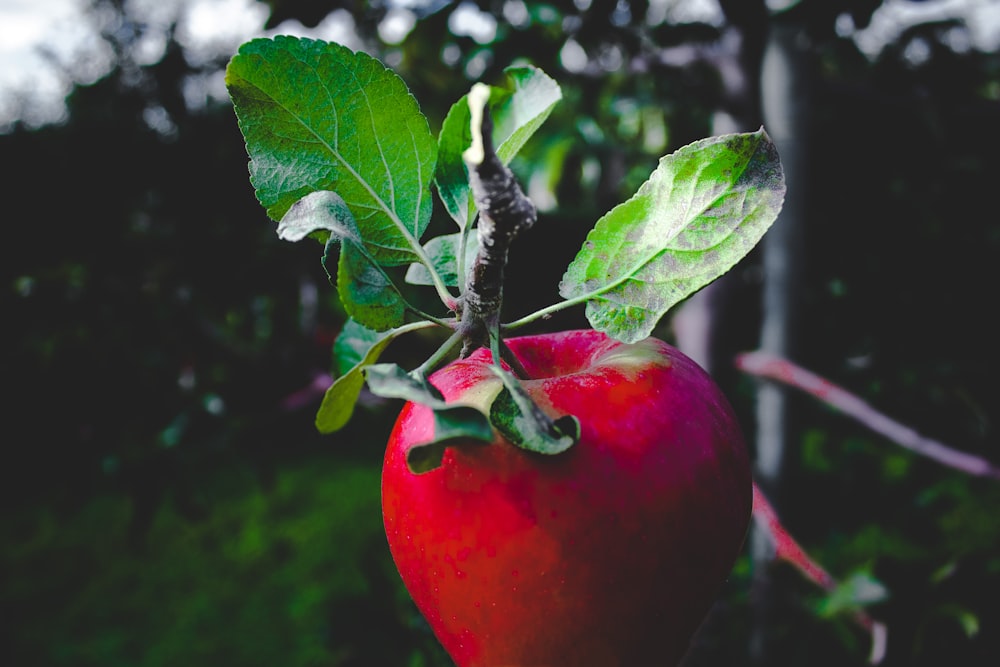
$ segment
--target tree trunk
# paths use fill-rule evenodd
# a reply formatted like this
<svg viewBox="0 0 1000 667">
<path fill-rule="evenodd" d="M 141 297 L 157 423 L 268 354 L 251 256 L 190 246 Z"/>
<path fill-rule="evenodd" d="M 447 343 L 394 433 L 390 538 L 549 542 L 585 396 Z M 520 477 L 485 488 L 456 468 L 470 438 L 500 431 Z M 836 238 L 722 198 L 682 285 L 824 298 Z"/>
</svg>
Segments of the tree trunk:
<svg viewBox="0 0 1000 667">
<path fill-rule="evenodd" d="M 787 191 L 782 213 L 762 241 L 764 284 L 763 282 L 760 349 L 785 357 L 795 358 L 793 349 L 796 307 L 796 287 L 800 280 L 805 196 L 801 175 L 805 173 L 808 100 L 808 80 L 803 54 L 796 41 L 802 36 L 797 25 L 776 20 L 772 25 L 762 64 L 761 83 L 762 113 L 765 127 L 778 148 L 784 169 Z M 755 478 L 760 487 L 780 509 L 782 479 L 788 454 L 790 436 L 787 389 L 775 384 L 761 383 L 758 388 L 756 412 L 757 420 Z M 750 546 L 753 565 L 752 595 L 755 608 L 755 627 L 751 645 L 751 654 L 755 664 L 768 665 L 776 663 L 769 638 L 776 610 L 770 573 L 774 552 L 770 538 L 762 530 L 754 529 L 751 534 Z"/>
</svg>

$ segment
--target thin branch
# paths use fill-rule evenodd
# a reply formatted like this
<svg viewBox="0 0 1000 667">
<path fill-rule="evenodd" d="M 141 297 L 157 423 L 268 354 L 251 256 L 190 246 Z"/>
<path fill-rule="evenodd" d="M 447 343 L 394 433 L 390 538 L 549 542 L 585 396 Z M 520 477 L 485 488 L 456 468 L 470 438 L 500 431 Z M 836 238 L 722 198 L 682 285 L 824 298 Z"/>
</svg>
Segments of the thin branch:
<svg viewBox="0 0 1000 667">
<path fill-rule="evenodd" d="M 827 592 L 832 593 L 838 586 L 836 579 L 810 557 L 783 526 L 773 507 L 755 483 L 753 483 L 753 517 L 759 528 L 767 533 L 772 539 L 775 549 L 775 559 L 784 561 L 795 567 L 809 580 Z M 869 656 L 869 663 L 875 665 L 880 664 L 885 657 L 887 638 L 887 627 L 859 608 L 852 613 L 853 620 L 871 636 L 871 646 Z"/>
<path fill-rule="evenodd" d="M 971 475 L 1000 480 L 1000 468 L 985 459 L 961 451 L 922 435 L 913 429 L 888 417 L 857 396 L 786 359 L 761 351 L 756 351 L 738 355 L 735 362 L 738 369 L 755 376 L 777 381 L 805 392 L 853 418 L 873 431 L 918 454 Z"/>
<path fill-rule="evenodd" d="M 466 277 L 466 284 L 462 299 L 459 329 L 466 341 L 461 357 L 466 357 L 472 350 L 489 343 L 490 336 L 499 335 L 504 276 L 510 244 L 520 232 L 533 226 L 537 216 L 535 206 L 524 194 L 510 169 L 506 167 L 496 154 L 493 143 L 493 123 L 488 105 L 490 88 L 482 84 L 475 84 L 468 96 L 471 118 L 472 145 L 462 154 L 469 171 L 470 189 L 479 213 L 479 220 L 477 228 L 479 248 L 473 264 Z"/>
</svg>

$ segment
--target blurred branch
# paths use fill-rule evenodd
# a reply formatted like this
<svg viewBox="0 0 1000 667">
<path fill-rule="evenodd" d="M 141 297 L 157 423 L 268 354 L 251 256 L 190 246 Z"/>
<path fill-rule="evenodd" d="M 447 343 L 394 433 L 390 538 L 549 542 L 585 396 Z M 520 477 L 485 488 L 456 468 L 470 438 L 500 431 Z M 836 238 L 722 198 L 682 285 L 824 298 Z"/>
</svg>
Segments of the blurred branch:
<svg viewBox="0 0 1000 667">
<path fill-rule="evenodd" d="M 918 454 L 971 475 L 1000 480 L 1000 468 L 982 458 L 955 449 L 935 440 L 923 436 L 913 429 L 882 414 L 865 401 L 844 389 L 782 357 L 761 351 L 756 351 L 738 355 L 735 361 L 737 368 L 756 377 L 777 381 L 805 392 L 853 418 L 875 432 Z"/>
<path fill-rule="evenodd" d="M 773 507 L 755 483 L 753 483 L 753 517 L 759 529 L 765 531 L 772 539 L 775 551 L 775 560 L 786 561 L 800 571 L 805 577 L 828 593 L 833 593 L 838 586 L 838 582 L 820 565 L 810 558 L 783 526 Z M 885 657 L 887 638 L 887 628 L 884 623 L 873 619 L 865 610 L 855 609 L 852 615 L 855 622 L 871 635 L 871 647 L 869 655 L 869 663 L 875 665 L 880 664 Z"/>
</svg>

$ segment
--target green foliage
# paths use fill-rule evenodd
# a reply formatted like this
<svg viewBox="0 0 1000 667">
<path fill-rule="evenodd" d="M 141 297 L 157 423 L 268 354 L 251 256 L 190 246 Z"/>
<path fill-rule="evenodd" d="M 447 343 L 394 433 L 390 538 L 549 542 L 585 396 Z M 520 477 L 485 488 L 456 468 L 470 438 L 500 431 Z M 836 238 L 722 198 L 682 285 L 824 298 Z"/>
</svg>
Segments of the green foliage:
<svg viewBox="0 0 1000 667">
<path fill-rule="evenodd" d="M 335 281 L 340 298 L 349 316 L 366 327 L 379 332 L 402 326 L 407 308 L 404 298 L 396 288 L 395 284 L 361 244 L 349 239 L 343 239 L 337 261 Z M 324 263 L 332 277 L 329 267 L 331 257 L 328 247 L 324 257 Z"/>
<path fill-rule="evenodd" d="M 480 445 L 492 442 L 493 434 L 489 419 L 479 409 L 466 405 L 447 404 L 442 395 L 421 372 L 406 373 L 397 364 L 376 364 L 365 368 L 365 376 L 370 389 L 380 396 L 411 401 L 431 408 L 433 412 L 433 432 L 428 440 L 419 444 L 407 452 L 407 463 L 414 473 L 423 473 L 440 466 L 445 448 L 450 445 Z"/>
<path fill-rule="evenodd" d="M 286 400 L 331 366 L 329 342 L 338 337 L 334 375 L 347 374 L 369 345 L 323 286 L 314 246 L 274 244 L 274 230 L 246 182 L 244 141 L 234 126 L 231 106 L 208 96 L 205 106 L 184 106 L 225 67 L 225 59 L 195 67 L 168 33 L 166 57 L 152 65 L 145 51 L 156 28 L 124 13 L 135 3 L 95 0 L 96 14 L 121 61 L 109 76 L 72 91 L 65 124 L 1 135 L 9 224 L 0 248 L 5 341 L 0 354 L 7 397 L 0 525 L 2 658 L 19 666 L 305 665 L 447 665 L 400 591 L 382 588 L 392 568 L 378 538 L 377 475 L 380 453 L 394 409 L 364 395 L 349 426 L 320 440 L 308 420 L 319 393 L 285 413 Z M 812 158 L 797 167 L 807 179 L 806 272 L 795 286 L 801 310 L 797 360 L 857 390 L 887 413 L 971 452 L 996 458 L 1000 329 L 989 313 L 999 275 L 1000 234 L 993 214 L 1000 126 L 996 122 L 998 54 L 942 51 L 934 36 L 953 37 L 954 30 L 915 31 L 906 38 L 937 45 L 923 66 L 901 58 L 906 42 L 877 62 L 868 62 L 833 31 L 833 18 L 865 1 L 806 2 L 784 19 L 821 35 L 800 63 L 819 62 L 809 90 Z M 474 80 L 504 82 L 503 67 L 524 57 L 559 80 L 562 101 L 510 164 L 544 195 L 545 211 L 529 242 L 515 246 L 506 295 L 526 313 L 554 302 L 555 286 L 596 218 L 636 192 L 663 154 L 707 135 L 720 97 L 718 79 L 701 64 L 677 69 L 658 65 L 663 49 L 718 32 L 710 26 L 649 24 L 640 4 L 528 1 L 526 23 L 501 23 L 490 45 L 448 31 L 453 4 L 419 19 L 405 42 L 387 45 L 375 32 L 385 6 L 362 1 L 351 8 L 353 35 L 403 77 L 434 130 Z M 799 400 L 794 405 L 797 428 L 817 433 L 807 466 L 791 460 L 782 495 L 783 520 L 812 555 L 838 577 L 870 570 L 891 594 L 869 611 L 889 624 L 889 658 L 909 667 L 990 666 L 996 662 L 1000 590 L 1000 498 L 995 484 L 944 471 L 879 439 L 857 437 L 860 427 Z M 783 664 L 840 667 L 865 665 L 866 640 L 848 620 L 815 619 L 815 589 L 783 569 L 771 626 Z M 751 635 L 759 631 L 750 603 L 752 567 L 744 555 L 690 658 L 691 665 L 748 665 Z M 752 258 L 731 270 L 733 291 L 720 332 L 731 349 L 751 349 L 757 342 L 759 263 Z M 325 2 L 273 1 L 272 27 L 293 16 L 312 26 L 329 14 Z M 395 338 L 386 356 L 409 361 L 438 345 L 430 327 Z M 753 423 L 751 382 L 722 367 L 719 378 L 749 425 Z M 571 37 L 591 58 L 583 72 L 564 69 L 559 52 Z M 587 326 L 571 309 L 554 313 L 550 327 Z M 344 450 L 365 453 L 364 473 L 336 456 Z M 426 233 L 455 231 L 447 214 L 430 223 Z M 167 130 L 145 121 L 158 115 L 169 120 Z M 284 535 L 300 534 L 290 555 Z M 627 4 L 632 20 L 612 14 Z M 142 37 L 120 26 L 143 26 Z M 356 358 L 341 352 L 357 342 Z"/>
<path fill-rule="evenodd" d="M 661 317 L 677 303 L 729 270 L 734 264 L 748 254 L 776 218 L 784 198 L 784 184 L 776 149 L 763 130 L 751 135 L 734 135 L 704 139 L 662 159 L 651 177 L 633 197 L 600 219 L 562 280 L 559 293 L 567 299 L 587 301 L 587 317 L 593 327 L 625 342 L 636 342 L 649 336 Z"/>
<path fill-rule="evenodd" d="M 335 357 L 341 374 L 327 390 L 316 416 L 316 427 L 322 433 L 331 433 L 339 430 L 345 426 L 352 415 L 365 381 L 364 371 L 377 362 L 379 357 L 390 343 L 397 337 L 406 333 L 430 326 L 428 322 L 415 322 L 379 334 L 352 320 L 348 320 L 337 339 L 334 346 Z"/>
<path fill-rule="evenodd" d="M 356 321 L 376 332 L 385 331 L 403 324 L 406 307 L 405 301 L 381 265 L 370 253 L 352 214 L 343 199 L 336 192 L 318 191 L 309 194 L 296 202 L 281 219 L 277 230 L 279 237 L 294 241 L 310 236 L 326 237 L 326 245 L 323 262 L 332 283 L 336 285 L 347 314 Z M 340 254 L 331 251 L 339 244 Z M 336 270 L 330 268 L 336 261 Z"/>
<path fill-rule="evenodd" d="M 9 514 L 0 525 L 0 536 L 6 547 L 0 562 L 8 578 L 2 606 L 18 610 L 18 633 L 11 635 L 5 656 L 14 665 L 100 665 L 108 667 L 231 664 L 250 666 L 338 664 L 357 651 L 379 664 L 404 665 L 422 654 L 420 633 L 407 629 L 416 612 L 405 602 L 384 543 L 378 509 L 379 493 L 378 469 L 366 464 L 326 458 L 308 460 L 283 468 L 267 488 L 256 482 L 246 469 L 218 473 L 205 490 L 211 497 L 211 512 L 202 519 L 190 519 L 176 501 L 160 505 L 147 533 L 137 543 L 131 536 L 132 503 L 122 494 L 105 494 L 68 513 L 42 507 Z"/>
<path fill-rule="evenodd" d="M 860 571 L 853 573 L 840 582 L 837 586 L 817 607 L 817 613 L 828 617 L 845 612 L 852 612 L 860 608 L 884 601 L 888 596 L 888 592 L 884 585 L 867 572 Z"/>
<path fill-rule="evenodd" d="M 503 389 L 492 404 L 490 414 L 491 421 L 500 433 L 512 443 L 529 451 L 550 455 L 566 452 L 579 438 L 580 430 L 579 418 L 571 414 L 552 419 L 541 411 L 515 377 L 500 367 L 495 366 L 490 368 L 503 383 Z"/>
<path fill-rule="evenodd" d="M 273 40 L 255 40 L 244 45 L 227 67 L 227 82 L 251 158 L 251 177 L 259 200 L 273 219 L 280 219 L 296 201 L 308 194 L 323 190 L 337 191 L 363 228 L 366 248 L 383 264 L 392 265 L 413 261 L 412 243 L 423 234 L 430 220 L 431 206 L 428 188 L 434 173 L 436 146 L 423 115 L 402 80 L 370 56 L 355 53 L 337 44 L 280 36 Z"/>
<path fill-rule="evenodd" d="M 458 329 L 472 250 L 468 238 L 475 215 L 469 172 L 483 163 L 484 150 L 495 151 L 502 166 L 510 162 L 550 114 L 562 95 L 560 87 L 540 69 L 522 66 L 505 69 L 511 89 L 478 84 L 452 107 L 442 126 L 437 149 L 436 190 L 460 232 L 420 242 L 429 221 L 422 204 L 431 200 L 430 181 L 423 176 L 425 163 L 433 159 L 423 128 L 427 125 L 400 77 L 373 64 L 370 57 L 333 44 L 287 38 L 251 41 L 229 62 L 227 82 L 251 158 L 251 179 L 271 217 L 280 214 L 278 236 L 295 242 L 311 235 L 327 241 L 324 265 L 332 265 L 332 248 L 340 247 L 336 271 L 327 270 L 351 321 L 369 330 L 401 332 L 408 311 L 417 313 L 384 269 L 408 261 L 407 283 L 436 286 L 442 303 L 458 316 L 450 322 L 425 318 Z M 752 249 L 778 214 L 785 191 L 776 149 L 762 129 L 758 133 L 706 139 L 665 158 L 636 195 L 601 219 L 565 275 L 559 291 L 567 301 L 549 308 L 554 310 L 585 301 L 591 326 L 629 343 L 646 338 L 669 308 L 731 268 Z M 543 414 L 513 377 L 501 372 L 506 389 L 489 418 L 512 442 L 536 452 L 561 453 L 575 442 L 578 425 L 570 415 L 554 422 Z M 433 408 L 441 431 L 432 437 L 437 462 L 442 444 L 463 435 L 483 440 L 478 422 L 457 418 L 428 391 L 400 391 L 406 372 L 387 373 L 368 363 L 369 389 L 383 397 L 416 400 Z M 327 394 L 316 420 L 322 432 L 331 432 L 344 426 L 360 393 L 360 367 L 340 378 Z M 511 325 L 518 326 L 543 316 L 542 310 Z M 479 201 L 490 201 L 502 193 L 478 193 Z M 356 328 L 347 329 L 368 342 L 373 336 Z M 397 204 L 411 215 L 397 216 Z M 416 210 L 416 224 L 404 223 Z M 446 290 L 457 286 L 459 298 Z"/>
<path fill-rule="evenodd" d="M 427 242 L 424 249 L 435 270 L 440 276 L 445 285 L 449 287 L 459 287 L 462 283 L 460 277 L 460 266 L 471 266 L 478 249 L 474 243 L 465 243 L 464 254 L 460 263 L 459 256 L 465 237 L 461 232 L 433 237 Z M 406 282 L 416 285 L 433 285 L 432 273 L 423 264 L 411 264 L 405 276 Z"/>
<path fill-rule="evenodd" d="M 489 104 L 494 120 L 493 138 L 497 154 L 504 164 L 508 164 L 549 116 L 555 106 L 562 99 L 562 92 L 557 83 L 539 69 L 532 67 L 508 67 L 505 72 L 513 88 L 491 86 Z M 447 210 L 463 232 L 472 226 L 468 222 L 474 218 L 475 208 L 470 198 L 468 172 L 461 155 L 472 143 L 471 116 L 467 94 L 450 108 L 443 123 L 439 140 L 439 159 L 435 183 L 438 192 Z"/>
</svg>

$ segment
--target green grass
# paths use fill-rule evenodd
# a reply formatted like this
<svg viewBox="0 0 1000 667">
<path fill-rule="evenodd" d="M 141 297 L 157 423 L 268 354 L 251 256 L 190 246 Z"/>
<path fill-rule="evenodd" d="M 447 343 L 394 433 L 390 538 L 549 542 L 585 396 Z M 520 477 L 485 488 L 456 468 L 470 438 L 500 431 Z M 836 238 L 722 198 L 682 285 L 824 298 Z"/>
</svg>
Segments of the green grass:
<svg viewBox="0 0 1000 667">
<path fill-rule="evenodd" d="M 382 532 L 379 505 L 379 470 L 368 464 L 319 458 L 280 467 L 267 485 L 247 471 L 219 471 L 198 491 L 207 511 L 197 518 L 187 518 L 171 496 L 161 502 L 149 526 L 137 537 L 130 528 L 135 508 L 126 494 L 105 493 L 70 511 L 42 506 L 7 512 L 0 523 L 5 581 L 0 602 L 9 631 L 8 648 L 16 666 L 171 667 L 177 665 L 227 665 L 280 667 L 359 664 L 420 665 L 440 659 L 395 574 Z"/>
</svg>

